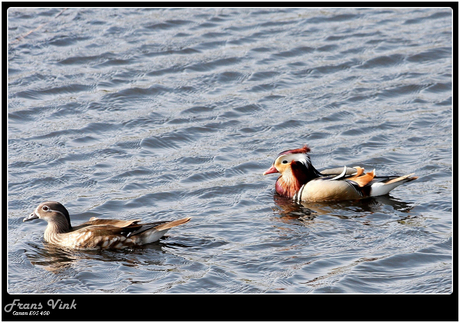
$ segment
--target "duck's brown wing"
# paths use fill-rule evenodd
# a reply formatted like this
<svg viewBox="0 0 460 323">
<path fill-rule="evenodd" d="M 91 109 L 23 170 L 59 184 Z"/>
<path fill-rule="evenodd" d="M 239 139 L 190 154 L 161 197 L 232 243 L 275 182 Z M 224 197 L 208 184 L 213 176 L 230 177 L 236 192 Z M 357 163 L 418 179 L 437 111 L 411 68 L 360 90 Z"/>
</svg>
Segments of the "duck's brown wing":
<svg viewBox="0 0 460 323">
<path fill-rule="evenodd" d="M 94 237 L 99 236 L 110 236 L 119 235 L 128 236 L 132 234 L 133 232 L 142 228 L 144 224 L 139 224 L 140 219 L 130 220 L 104 219 L 100 219 L 93 217 L 90 220 L 80 225 L 73 228 L 73 232 L 92 232 Z"/>
<path fill-rule="evenodd" d="M 191 218 L 187 218 L 171 221 L 160 221 L 148 223 L 139 223 L 141 219 L 128 220 L 100 219 L 93 217 L 88 221 L 79 226 L 74 228 L 74 230 L 84 230 L 82 229 L 90 230 L 100 235 L 106 234 L 109 235 L 113 235 L 120 234 L 128 237 L 136 235 L 148 230 L 153 229 L 159 231 L 163 231 L 182 224 L 189 222 Z"/>
<path fill-rule="evenodd" d="M 137 229 L 132 231 L 127 234 L 128 237 L 140 234 L 148 230 L 153 229 L 157 231 L 163 231 L 168 230 L 179 225 L 184 224 L 190 221 L 190 217 L 186 218 L 180 219 L 179 220 L 167 221 L 161 221 L 141 224 L 141 227 L 137 228 Z"/>
<path fill-rule="evenodd" d="M 107 219 L 100 219 L 93 217 L 90 220 L 82 224 L 87 226 L 90 225 L 107 225 L 122 228 L 128 227 L 133 225 L 137 225 L 137 223 L 141 221 L 140 219 L 130 220 Z"/>
<path fill-rule="evenodd" d="M 67 233 L 61 235 L 60 240 L 61 245 L 79 249 L 117 249 L 135 246 L 153 242 L 158 240 L 171 228 L 188 222 L 191 218 L 186 218 L 173 221 L 161 221 L 142 224 L 137 222 L 141 220 L 122 220 L 100 219 L 93 218 L 78 227 L 74 227 L 71 232 Z"/>
<path fill-rule="evenodd" d="M 98 220 L 94 221 L 89 221 L 80 226 L 75 228 L 70 232 L 65 234 L 63 238 L 65 245 L 69 245 L 74 248 L 81 249 L 120 249 L 137 245 L 137 240 L 130 238 L 132 234 L 139 231 L 143 232 L 144 225 L 133 222 L 130 224 L 126 222 L 124 223 L 117 220 Z"/>
</svg>

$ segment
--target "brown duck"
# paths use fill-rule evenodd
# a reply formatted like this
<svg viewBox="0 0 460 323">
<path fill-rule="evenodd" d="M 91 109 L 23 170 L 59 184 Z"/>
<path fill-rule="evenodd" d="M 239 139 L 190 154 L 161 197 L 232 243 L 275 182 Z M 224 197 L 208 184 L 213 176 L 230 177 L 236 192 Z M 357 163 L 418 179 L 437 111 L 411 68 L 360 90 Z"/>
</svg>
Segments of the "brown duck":
<svg viewBox="0 0 460 323">
<path fill-rule="evenodd" d="M 41 219 L 48 222 L 44 235 L 44 240 L 50 243 L 65 247 L 76 249 L 119 249 L 135 247 L 151 243 L 157 241 L 170 229 L 179 225 L 189 222 L 191 218 L 185 218 L 172 221 L 162 221 L 150 223 L 139 223 L 140 219 L 132 220 L 100 219 L 93 217 L 88 221 L 78 226 L 73 227 L 71 224 L 69 214 L 66 208 L 58 202 L 42 202 L 29 216 L 24 218 L 23 222 L 29 221 L 35 219 Z"/>
<path fill-rule="evenodd" d="M 401 176 L 376 176 L 375 171 L 364 173 L 364 169 L 360 167 L 344 167 L 342 171 L 332 170 L 320 172 L 314 168 L 308 155 L 310 148 L 306 145 L 299 149 L 287 150 L 280 153 L 270 169 L 264 172 L 264 175 L 274 173 L 280 173 L 275 186 L 276 192 L 283 196 L 292 198 L 297 202 L 303 201 L 308 202 L 317 202 L 359 199 L 384 195 L 389 193 L 393 189 L 400 185 L 414 180 L 418 178 L 412 174 Z"/>
</svg>

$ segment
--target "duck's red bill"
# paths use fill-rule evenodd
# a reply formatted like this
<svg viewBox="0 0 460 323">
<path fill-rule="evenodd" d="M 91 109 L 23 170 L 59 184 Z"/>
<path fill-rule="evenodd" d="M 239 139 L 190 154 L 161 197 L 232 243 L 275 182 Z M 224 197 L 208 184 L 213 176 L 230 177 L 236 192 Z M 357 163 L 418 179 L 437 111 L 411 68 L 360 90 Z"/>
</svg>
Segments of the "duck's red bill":
<svg viewBox="0 0 460 323">
<path fill-rule="evenodd" d="M 263 173 L 263 175 L 271 174 L 274 173 L 278 173 L 278 171 L 275 167 L 274 164 L 273 166 Z"/>
</svg>

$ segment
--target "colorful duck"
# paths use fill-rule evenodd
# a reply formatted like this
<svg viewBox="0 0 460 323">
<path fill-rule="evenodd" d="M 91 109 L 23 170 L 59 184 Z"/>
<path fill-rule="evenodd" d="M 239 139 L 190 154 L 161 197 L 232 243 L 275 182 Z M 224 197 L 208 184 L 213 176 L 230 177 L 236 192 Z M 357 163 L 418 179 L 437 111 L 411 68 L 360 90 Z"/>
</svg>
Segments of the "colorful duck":
<svg viewBox="0 0 460 323">
<path fill-rule="evenodd" d="M 271 167 L 264 174 L 280 173 L 275 186 L 276 192 L 285 197 L 292 198 L 297 202 L 317 202 L 362 199 L 362 198 L 379 196 L 387 194 L 399 185 L 412 181 L 418 178 L 412 174 L 401 176 L 375 176 L 375 170 L 365 173 L 363 168 L 359 167 L 344 167 L 341 173 L 330 171 L 326 175 L 326 172 L 320 172 L 313 167 L 309 156 L 310 148 L 306 145 L 298 149 L 284 151 L 280 153 Z"/>
</svg>

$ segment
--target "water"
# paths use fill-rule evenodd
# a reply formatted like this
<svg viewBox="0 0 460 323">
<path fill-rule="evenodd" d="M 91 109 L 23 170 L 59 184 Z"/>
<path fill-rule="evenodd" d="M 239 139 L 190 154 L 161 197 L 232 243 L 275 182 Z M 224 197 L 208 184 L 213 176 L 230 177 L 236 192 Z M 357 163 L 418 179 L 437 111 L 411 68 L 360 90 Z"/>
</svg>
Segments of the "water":
<svg viewBox="0 0 460 323">
<path fill-rule="evenodd" d="M 257 293 L 368 293 L 443 294 L 452 292 L 452 19 L 450 9 L 259 8 L 109 9 L 84 8 L 54 9 L 15 8 L 8 11 L 8 209 L 7 217 L 8 293 Z M 364 201 L 299 206 L 274 194 L 275 176 L 262 176 L 280 151 L 301 147 L 305 142 L 312 148 L 311 159 L 318 169 L 356 164 L 387 175 L 415 173 L 420 179 L 393 191 L 390 196 Z M 42 239 L 45 222 L 22 223 L 22 219 L 44 200 L 58 200 L 67 207 L 74 223 L 84 222 L 92 216 L 150 221 L 192 216 L 190 223 L 173 229 L 159 242 L 133 251 L 72 252 L 47 245 Z"/>
</svg>

